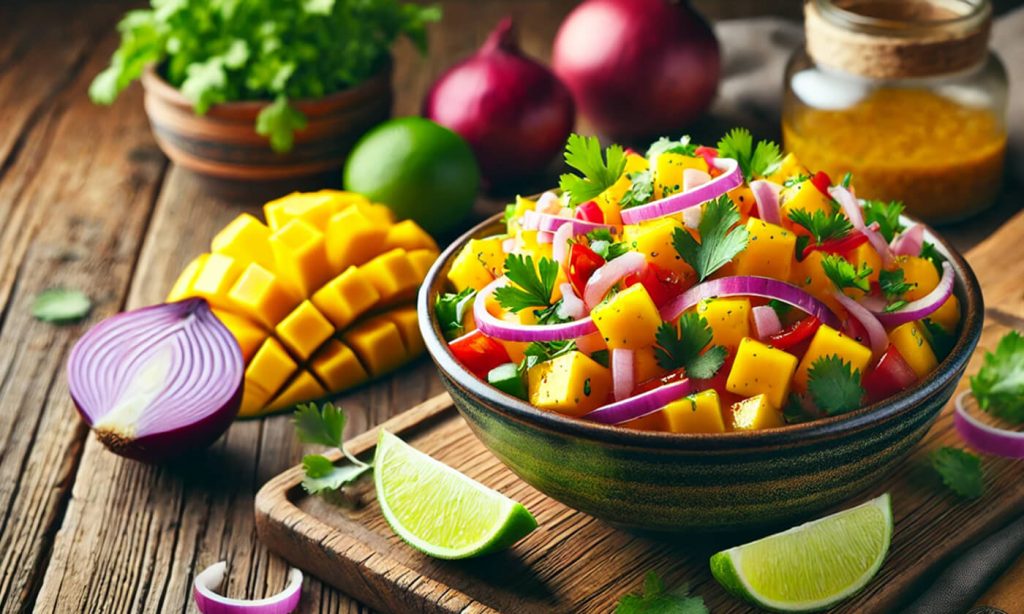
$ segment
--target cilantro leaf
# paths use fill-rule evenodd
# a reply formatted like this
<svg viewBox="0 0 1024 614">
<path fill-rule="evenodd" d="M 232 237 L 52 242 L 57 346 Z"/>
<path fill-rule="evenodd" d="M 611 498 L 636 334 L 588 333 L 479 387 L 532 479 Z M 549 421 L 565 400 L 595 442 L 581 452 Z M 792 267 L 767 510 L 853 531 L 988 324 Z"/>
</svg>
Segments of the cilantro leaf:
<svg viewBox="0 0 1024 614">
<path fill-rule="evenodd" d="M 852 172 L 847 171 L 844 175 L 839 185 L 844 188 L 849 189 L 852 182 Z"/>
<path fill-rule="evenodd" d="M 685 135 L 678 140 L 672 140 L 666 137 L 662 137 L 650 145 L 646 153 L 646 157 L 651 161 L 655 161 L 659 155 L 666 153 L 671 153 L 684 155 L 693 157 L 696 153 L 696 145 L 692 144 L 689 136 Z"/>
<path fill-rule="evenodd" d="M 302 485 L 305 491 L 310 494 L 317 494 L 322 492 L 335 491 L 352 482 L 373 468 L 368 465 L 361 465 L 347 464 L 336 466 L 325 456 L 317 454 L 305 455 L 302 462 L 306 475 L 302 481 Z"/>
<path fill-rule="evenodd" d="M 864 200 L 863 204 L 864 222 L 868 225 L 877 221 L 880 227 L 879 231 L 887 242 L 891 242 L 896 235 L 904 229 L 899 219 L 904 210 L 904 205 L 898 201 L 887 202 L 876 200 Z"/>
<path fill-rule="evenodd" d="M 958 495 L 965 498 L 979 498 L 983 493 L 984 487 L 982 478 L 983 476 L 980 458 L 976 455 L 962 449 L 945 446 L 930 453 L 930 461 L 933 468 L 937 471 L 945 485 Z"/>
<path fill-rule="evenodd" d="M 514 285 L 506 285 L 496 290 L 494 296 L 501 306 L 515 313 L 527 308 L 534 307 L 547 308 L 551 306 L 551 299 L 559 268 L 558 262 L 542 257 L 535 267 L 532 256 L 515 254 L 510 254 L 506 259 L 504 267 L 506 276 Z"/>
<path fill-rule="evenodd" d="M 985 353 L 983 365 L 976 375 L 970 378 L 971 390 L 980 407 L 989 413 L 1015 424 L 1024 423 L 1024 335 L 1017 331 L 1011 331 L 1002 338 L 994 351 Z"/>
<path fill-rule="evenodd" d="M 279 153 L 287 152 L 292 148 L 294 141 L 294 132 L 304 130 L 307 125 L 306 116 L 288 103 L 287 98 L 282 95 L 277 97 L 275 101 L 261 110 L 257 118 L 256 133 L 269 138 L 272 149 Z"/>
<path fill-rule="evenodd" d="M 887 312 L 894 312 L 909 303 L 902 298 L 906 292 L 913 288 L 913 284 L 908 283 L 904 281 L 904 270 L 900 268 L 891 270 L 883 269 L 879 271 L 879 285 L 888 303 L 885 310 Z"/>
<path fill-rule="evenodd" d="M 817 358 L 808 369 L 808 391 L 818 407 L 830 415 L 840 414 L 859 408 L 865 393 L 861 383 L 861 374 L 859 370 L 853 370 L 851 363 L 844 361 L 837 354 Z"/>
<path fill-rule="evenodd" d="M 472 288 L 466 288 L 458 293 L 445 293 L 438 296 L 435 302 L 435 312 L 441 329 L 446 339 L 450 340 L 461 335 L 465 332 L 464 317 L 467 311 L 471 308 L 477 292 Z"/>
<path fill-rule="evenodd" d="M 688 231 L 678 228 L 673 232 L 673 245 L 679 254 L 697 273 L 699 282 L 706 279 L 717 270 L 729 262 L 746 247 L 749 236 L 747 229 L 737 225 L 741 218 L 735 206 L 726 195 L 705 204 L 703 214 L 698 228 L 701 239 L 699 244 Z"/>
<path fill-rule="evenodd" d="M 652 200 L 654 188 L 654 179 L 651 170 L 645 170 L 634 173 L 627 174 L 631 182 L 630 186 L 620 200 L 620 206 L 624 209 L 645 204 Z"/>
<path fill-rule="evenodd" d="M 933 243 L 924 240 L 920 254 L 920 257 L 931 261 L 941 278 L 943 271 L 942 263 L 946 262 L 946 258 L 939 252 Z"/>
<path fill-rule="evenodd" d="M 293 422 L 297 436 L 301 442 L 340 448 L 343 441 L 343 432 L 346 420 L 345 413 L 331 403 L 325 403 L 320 410 L 313 402 L 297 406 L 293 418 Z"/>
<path fill-rule="evenodd" d="M 946 357 L 952 349 L 955 344 L 957 339 L 956 335 L 949 332 L 943 327 L 935 322 L 930 318 L 924 318 L 921 322 L 923 326 L 925 335 L 928 342 L 936 356 L 940 361 Z"/>
<path fill-rule="evenodd" d="M 607 261 L 613 260 L 629 251 L 629 246 L 624 242 L 617 242 L 607 229 L 598 229 L 587 234 L 586 236 L 590 244 L 589 248 Z"/>
<path fill-rule="evenodd" d="M 41 321 L 57 324 L 68 324 L 77 322 L 85 318 L 91 310 L 92 304 L 88 296 L 82 291 L 58 288 L 46 289 L 37 295 L 34 300 L 31 309 L 33 317 Z"/>
<path fill-rule="evenodd" d="M 736 159 L 745 178 L 748 182 L 753 179 L 771 174 L 781 162 L 782 158 L 779 146 L 771 141 L 758 141 L 755 146 L 751 132 L 744 128 L 734 128 L 719 140 L 717 148 L 720 157 Z"/>
<path fill-rule="evenodd" d="M 297 406 L 293 420 L 297 436 L 301 442 L 328 446 L 339 449 L 343 454 L 348 463 L 338 466 L 325 456 L 317 454 L 306 455 L 302 462 L 306 474 L 302 484 L 306 491 L 311 494 L 338 489 L 354 480 L 373 467 L 352 455 L 344 448 L 343 435 L 346 418 L 344 412 L 332 403 L 326 402 L 319 408 L 313 403 L 308 403 Z"/>
<path fill-rule="evenodd" d="M 656 335 L 657 344 L 654 349 L 657 362 L 663 368 L 670 371 L 683 368 L 688 376 L 698 379 L 708 379 L 714 376 L 724 363 L 727 355 L 727 349 L 721 346 L 713 346 L 702 352 L 712 341 L 713 334 L 706 319 L 695 313 L 685 313 L 678 319 L 678 328 L 669 322 L 663 323 L 658 329 Z"/>
<path fill-rule="evenodd" d="M 583 178 L 574 174 L 563 174 L 560 178 L 560 187 L 563 192 L 568 192 L 570 196 L 570 205 L 576 205 L 593 199 L 617 181 L 623 175 L 627 156 L 621 146 L 613 145 L 607 148 L 603 159 L 599 140 L 595 137 L 584 137 L 574 133 L 569 136 L 564 157 L 567 164 L 583 174 Z"/>
<path fill-rule="evenodd" d="M 786 188 L 792 188 L 804 182 L 813 179 L 810 175 L 802 173 L 786 178 L 783 182 L 783 186 Z"/>
<path fill-rule="evenodd" d="M 645 575 L 642 593 L 630 593 L 621 597 L 614 611 L 615 614 L 710 614 L 701 597 L 689 595 L 689 587 L 684 585 L 675 590 L 667 592 L 662 581 L 656 572 L 650 571 Z"/>
<path fill-rule="evenodd" d="M 792 209 L 788 216 L 790 220 L 806 229 L 814 238 L 818 244 L 844 237 L 853 229 L 852 223 L 839 211 L 830 214 L 826 214 L 819 210 L 815 210 L 813 214 L 803 209 Z"/>
<path fill-rule="evenodd" d="M 873 271 L 871 267 L 863 263 L 857 268 L 839 254 L 827 254 L 822 257 L 821 265 L 826 275 L 838 289 L 856 288 L 866 292 L 870 292 L 870 285 L 869 276 Z"/>
<path fill-rule="evenodd" d="M 550 360 L 577 350 L 576 344 L 574 340 L 562 340 L 564 341 L 541 342 L 531 342 L 524 350 L 524 358 L 517 367 L 520 373 L 524 373 L 537 364 L 543 362 Z"/>
</svg>

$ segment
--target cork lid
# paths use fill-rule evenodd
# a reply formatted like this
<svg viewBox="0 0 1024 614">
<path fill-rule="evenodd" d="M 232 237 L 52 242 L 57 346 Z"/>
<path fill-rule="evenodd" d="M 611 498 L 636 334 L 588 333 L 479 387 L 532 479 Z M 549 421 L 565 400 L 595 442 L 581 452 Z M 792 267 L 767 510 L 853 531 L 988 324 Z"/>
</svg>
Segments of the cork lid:
<svg viewBox="0 0 1024 614">
<path fill-rule="evenodd" d="M 805 23 L 807 52 L 818 65 L 866 77 L 884 79 L 933 76 L 965 70 L 981 63 L 987 55 L 991 21 L 991 6 L 987 0 L 805 0 Z"/>
</svg>

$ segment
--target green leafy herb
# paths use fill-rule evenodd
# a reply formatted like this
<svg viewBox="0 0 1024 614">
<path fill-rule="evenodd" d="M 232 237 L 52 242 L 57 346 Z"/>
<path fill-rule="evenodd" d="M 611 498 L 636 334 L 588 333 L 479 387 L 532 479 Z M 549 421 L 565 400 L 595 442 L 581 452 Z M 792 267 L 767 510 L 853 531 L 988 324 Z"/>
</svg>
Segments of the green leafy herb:
<svg viewBox="0 0 1024 614">
<path fill-rule="evenodd" d="M 441 329 L 446 339 L 452 339 L 465 333 L 464 317 L 467 310 L 471 308 L 474 299 L 476 295 L 476 290 L 472 288 L 466 288 L 458 293 L 445 293 L 438 296 L 435 302 L 435 312 Z"/>
<path fill-rule="evenodd" d="M 755 146 L 751 133 L 746 128 L 735 128 L 723 136 L 717 145 L 718 155 L 722 157 L 736 159 L 745 178 L 748 182 L 755 178 L 767 176 L 776 170 L 781 162 L 782 158 L 779 146 L 771 141 L 758 141 Z"/>
<path fill-rule="evenodd" d="M 800 394 L 795 393 L 791 393 L 783 410 L 783 418 L 787 424 L 797 424 L 812 421 L 815 417 L 808 414 L 803 405 Z"/>
<path fill-rule="evenodd" d="M 589 248 L 607 261 L 613 260 L 629 251 L 629 246 L 623 242 L 616 242 L 608 229 L 598 229 L 587 234 L 586 236 L 590 244 Z"/>
<path fill-rule="evenodd" d="M 513 283 L 495 290 L 494 296 L 501 306 L 515 313 L 527 308 L 536 307 L 547 308 L 551 306 L 551 299 L 559 268 L 558 262 L 542 257 L 535 267 L 533 259 L 530 255 L 509 254 L 504 265 L 506 277 Z"/>
<path fill-rule="evenodd" d="M 827 254 L 822 257 L 822 267 L 826 275 L 838 289 L 856 288 L 866 292 L 870 291 L 869 275 L 873 272 L 871 267 L 863 263 L 857 268 L 843 257 L 837 254 Z"/>
<path fill-rule="evenodd" d="M 684 585 L 672 591 L 666 591 L 663 582 L 656 572 L 650 571 L 644 577 L 643 593 L 630 593 L 621 597 L 614 611 L 615 614 L 710 614 L 701 596 L 690 596 L 688 586 Z"/>
<path fill-rule="evenodd" d="M 985 352 L 983 365 L 976 375 L 970 378 L 972 392 L 981 409 L 1017 425 L 1024 422 L 1024 335 L 1017 331 L 1011 331 L 1002 337 L 994 352 Z"/>
<path fill-rule="evenodd" d="M 516 208 L 516 204 L 510 203 L 506 204 L 503 215 L 503 223 L 507 224 L 509 221 L 515 217 Z"/>
<path fill-rule="evenodd" d="M 564 341 L 541 342 L 532 342 L 525 348 L 524 353 L 525 357 L 520 363 L 517 368 L 520 374 L 524 374 L 531 368 L 537 364 L 550 360 L 577 350 L 576 344 L 574 340 L 562 340 Z"/>
<path fill-rule="evenodd" d="M 607 148 L 603 158 L 599 141 L 596 137 L 584 137 L 574 133 L 569 136 L 566 148 L 565 161 L 571 167 L 582 173 L 583 177 L 573 174 L 563 174 L 560 178 L 560 187 L 563 192 L 568 192 L 570 196 L 570 204 L 574 206 L 593 199 L 617 181 L 623 174 L 626 162 L 626 155 L 621 146 L 613 145 Z"/>
<path fill-rule="evenodd" d="M 293 420 L 297 436 L 301 442 L 327 446 L 339 449 L 349 463 L 338 466 L 325 456 L 318 454 L 304 455 L 302 462 L 306 475 L 302 483 L 305 490 L 311 494 L 336 490 L 353 481 L 373 467 L 351 455 L 344 447 L 343 434 L 346 418 L 344 412 L 330 402 L 324 404 L 318 409 L 314 403 L 300 404 L 296 409 Z"/>
<path fill-rule="evenodd" d="M 808 370 L 808 392 L 819 408 L 831 415 L 844 413 L 859 408 L 865 393 L 861 383 L 861 371 L 852 369 L 852 364 L 833 354 L 816 359 Z"/>
<path fill-rule="evenodd" d="M 939 474 L 944 484 L 959 496 L 972 499 L 980 497 L 983 493 L 983 475 L 980 458 L 974 454 L 958 448 L 945 446 L 930 453 L 931 465 Z"/>
<path fill-rule="evenodd" d="M 85 318 L 90 313 L 92 306 L 91 299 L 84 293 L 77 290 L 54 288 L 43 291 L 36 296 L 32 306 L 32 316 L 39 320 L 57 324 L 67 324 L 77 322 Z"/>
<path fill-rule="evenodd" d="M 654 349 L 657 362 L 663 368 L 667 370 L 685 369 L 687 376 L 699 379 L 708 379 L 714 376 L 724 363 L 728 352 L 723 346 L 713 346 L 702 352 L 711 342 L 713 334 L 706 319 L 695 313 L 685 313 L 679 318 L 678 327 L 669 322 L 662 323 L 656 334 L 657 344 Z"/>
<path fill-rule="evenodd" d="M 650 145 L 646 153 L 647 160 L 653 160 L 662 154 L 667 153 L 679 154 L 693 157 L 696 153 L 696 145 L 692 144 L 689 136 L 684 136 L 677 140 L 672 140 L 666 137 L 662 137 Z"/>
<path fill-rule="evenodd" d="M 816 209 L 813 214 L 803 209 L 792 209 L 788 215 L 790 220 L 806 229 L 814 238 L 818 244 L 844 237 L 853 229 L 853 224 L 839 211 L 828 214 Z"/>
<path fill-rule="evenodd" d="M 653 196 L 654 186 L 654 179 L 651 170 L 644 170 L 634 173 L 627 174 L 631 184 L 620 200 L 620 206 L 624 209 L 644 204 L 650 202 Z"/>
<path fill-rule="evenodd" d="M 737 226 L 740 216 L 735 206 L 727 196 L 723 196 L 706 204 L 698 228 L 701 241 L 697 242 L 690 233 L 677 227 L 673 234 L 673 245 L 679 254 L 697 273 L 699 282 L 707 279 L 710 275 L 730 261 L 746 247 L 749 237 L 748 231 L 742 226 Z"/>
<path fill-rule="evenodd" d="M 792 188 L 804 182 L 811 180 L 811 176 L 807 174 L 800 173 L 800 174 L 787 178 L 783 182 L 783 186 L 786 188 Z"/>
<path fill-rule="evenodd" d="M 943 327 L 929 318 L 925 318 L 921 321 L 928 342 L 936 356 L 940 361 L 946 357 L 952 349 L 955 344 L 957 339 L 956 335 L 949 332 Z"/>
<path fill-rule="evenodd" d="M 780 301 L 776 299 L 770 299 L 768 304 L 776 313 L 780 319 L 786 316 L 793 308 L 790 304 Z"/>
<path fill-rule="evenodd" d="M 852 172 L 846 172 L 843 177 L 840 183 L 841 187 L 848 189 L 852 182 Z"/>
<path fill-rule="evenodd" d="M 941 277 L 943 270 L 942 264 L 947 261 L 943 255 L 939 253 L 937 249 L 933 243 L 925 241 L 922 246 L 920 257 L 931 261 L 934 266 Z"/>
<path fill-rule="evenodd" d="M 891 270 L 883 269 L 879 271 L 879 285 L 887 301 L 886 312 L 892 312 L 900 309 L 908 304 L 908 301 L 903 298 L 904 294 L 908 291 L 913 288 L 913 285 L 904 281 L 904 269 L 898 268 Z"/>
<path fill-rule="evenodd" d="M 895 201 L 886 202 L 877 200 L 864 200 L 863 208 L 865 223 L 869 225 L 875 221 L 880 225 L 879 231 L 889 243 L 904 228 L 898 219 L 904 210 L 904 206 L 901 202 Z"/>
<path fill-rule="evenodd" d="M 609 366 L 610 353 L 609 350 L 596 350 L 591 356 L 592 359 L 606 368 L 610 367 Z"/>
</svg>

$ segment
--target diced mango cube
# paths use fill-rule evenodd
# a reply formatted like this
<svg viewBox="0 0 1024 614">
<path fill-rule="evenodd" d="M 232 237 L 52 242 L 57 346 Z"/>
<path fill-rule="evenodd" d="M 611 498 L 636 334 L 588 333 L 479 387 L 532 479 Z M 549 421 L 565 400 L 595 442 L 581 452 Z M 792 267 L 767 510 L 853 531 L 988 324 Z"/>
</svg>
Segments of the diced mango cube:
<svg viewBox="0 0 1024 614">
<path fill-rule="evenodd" d="M 734 259 L 735 275 L 771 277 L 777 279 L 788 279 L 790 275 L 795 253 L 796 235 L 781 227 L 756 218 L 749 218 L 746 225 L 749 236 L 747 247 Z"/>
<path fill-rule="evenodd" d="M 239 344 L 244 361 L 248 361 L 255 353 L 267 338 L 268 334 L 261 326 L 240 315 L 214 308 L 214 314 L 228 329 Z"/>
<path fill-rule="evenodd" d="M 269 228 L 273 231 L 277 231 L 294 219 L 299 219 L 322 231 L 327 227 L 327 222 L 336 209 L 337 205 L 336 198 L 331 194 L 320 192 L 310 192 L 306 193 L 294 192 L 264 205 L 264 214 Z"/>
<path fill-rule="evenodd" d="M 667 430 L 676 433 L 717 433 L 724 432 L 725 428 L 722 416 L 720 399 L 718 393 L 712 389 L 708 389 L 665 406 L 662 412 L 667 422 Z"/>
<path fill-rule="evenodd" d="M 654 345 L 658 328 L 662 323 L 658 310 L 645 288 L 640 284 L 635 284 L 617 294 L 609 300 L 596 306 L 591 313 L 592 319 L 610 349 L 622 348 L 634 350 Z"/>
<path fill-rule="evenodd" d="M 737 431 L 750 431 L 781 427 L 786 424 L 781 412 L 770 402 L 765 394 L 759 394 L 737 402 L 731 407 L 730 416 L 730 430 Z"/>
<path fill-rule="evenodd" d="M 648 347 L 637 349 L 634 354 L 635 382 L 640 383 L 662 377 L 667 373 L 667 370 L 660 366 L 657 360 L 653 345 Z"/>
<path fill-rule="evenodd" d="M 415 306 L 409 305 L 390 310 L 383 315 L 396 324 L 409 357 L 417 356 L 426 350 L 420 330 L 417 311 Z"/>
<path fill-rule="evenodd" d="M 271 230 L 249 213 L 242 213 L 215 235 L 211 242 L 211 251 L 229 256 L 244 264 L 255 262 L 267 269 L 273 271 L 275 264 L 269 241 Z"/>
<path fill-rule="evenodd" d="M 467 288 L 481 288 L 493 281 L 494 276 L 481 260 L 477 256 L 472 239 L 459 253 L 454 260 L 448 273 L 448 278 L 458 293 Z"/>
<path fill-rule="evenodd" d="M 955 295 L 951 295 L 939 308 L 929 316 L 929 319 L 943 328 L 948 333 L 952 334 L 956 332 L 960 319 L 960 312 L 959 301 Z"/>
<path fill-rule="evenodd" d="M 362 266 L 361 270 L 380 295 L 381 303 L 386 304 L 396 300 L 412 297 L 422 280 L 418 275 L 404 249 L 396 248 L 378 256 Z"/>
<path fill-rule="evenodd" d="M 547 361 L 541 362 L 530 368 L 528 372 L 529 399 L 531 404 L 542 409 L 554 411 L 572 416 L 581 416 L 605 404 L 611 389 L 611 380 L 610 371 L 583 353 L 576 350 Z"/>
<path fill-rule="evenodd" d="M 790 188 L 786 188 L 781 195 L 782 203 L 780 212 L 783 226 L 797 234 L 809 235 L 810 234 L 804 227 L 794 223 L 790 218 L 791 211 L 802 210 L 812 215 L 817 211 L 830 217 L 834 209 L 830 199 L 823 194 L 810 180 L 805 180 Z"/>
<path fill-rule="evenodd" d="M 229 310 L 241 314 L 271 329 L 301 301 L 280 283 L 275 275 L 263 267 L 255 263 L 250 263 L 242 273 L 228 292 Z"/>
<path fill-rule="evenodd" d="M 745 338 L 740 343 L 734 362 L 727 379 L 726 390 L 747 398 L 763 393 L 773 407 L 782 407 L 788 398 L 791 383 L 798 361 L 797 357 L 784 351 L 771 347 L 751 338 Z"/>
<path fill-rule="evenodd" d="M 940 280 L 940 276 L 932 262 L 928 259 L 912 256 L 900 257 L 897 262 L 904 272 L 904 282 L 913 285 L 904 295 L 904 300 L 913 301 L 923 297 L 936 288 Z"/>
<path fill-rule="evenodd" d="M 822 263 L 824 256 L 824 252 L 818 251 L 812 251 L 803 261 L 795 262 L 791 270 L 790 282 L 799 287 L 809 294 L 822 301 L 834 311 L 841 311 L 841 304 L 835 299 L 833 294 L 835 286 L 825 273 Z"/>
<path fill-rule="evenodd" d="M 369 379 L 369 375 L 352 350 L 347 346 L 336 340 L 331 339 L 312 359 L 310 365 L 317 377 L 322 381 L 333 391 L 343 390 L 354 387 L 363 383 Z"/>
<path fill-rule="evenodd" d="M 766 177 L 766 179 L 778 184 L 782 184 L 789 178 L 800 175 L 809 175 L 808 170 L 799 161 L 793 153 L 788 153 L 783 159 L 776 170 Z"/>
<path fill-rule="evenodd" d="M 418 278 L 422 281 L 426 276 L 436 260 L 438 255 L 436 251 L 428 249 L 416 249 L 408 252 L 408 258 Z"/>
<path fill-rule="evenodd" d="M 869 243 L 864 243 L 849 252 L 846 256 L 847 260 L 858 270 L 868 267 L 871 271 L 867 278 L 871 282 L 878 282 L 882 265 L 882 260 L 876 249 Z"/>
<path fill-rule="evenodd" d="M 245 372 L 245 380 L 249 382 L 272 395 L 280 389 L 296 370 L 297 365 L 281 344 L 273 338 L 268 338 L 249 362 Z"/>
<path fill-rule="evenodd" d="M 733 203 L 742 217 L 748 217 L 756 205 L 756 201 L 751 190 L 747 184 L 743 184 L 727 192 L 727 196 L 731 199 Z"/>
<path fill-rule="evenodd" d="M 275 260 L 275 268 L 282 282 L 291 288 L 302 297 L 309 297 L 327 281 L 331 278 L 332 270 L 327 261 L 325 238 L 324 233 L 302 219 L 292 219 L 272 234 L 269 240 Z"/>
<path fill-rule="evenodd" d="M 889 339 L 903 357 L 907 363 L 919 378 L 923 378 L 936 368 L 938 361 L 922 330 L 919 323 L 915 321 L 911 321 L 898 326 L 888 333 Z"/>
<path fill-rule="evenodd" d="M 663 153 L 657 157 L 654 176 L 654 199 L 660 199 L 681 191 L 683 184 L 683 172 L 687 169 L 693 169 L 708 172 L 709 168 L 703 157 L 672 153 Z"/>
<path fill-rule="evenodd" d="M 191 289 L 195 279 L 204 265 L 208 255 L 204 253 L 199 255 L 188 264 L 183 270 L 169 292 L 166 298 L 166 302 L 176 302 L 189 297 Z"/>
<path fill-rule="evenodd" d="M 698 314 L 706 319 L 712 331 L 712 344 L 721 345 L 732 350 L 736 350 L 743 338 L 750 336 L 750 320 L 751 306 L 748 298 L 716 298 L 703 301 L 699 303 L 696 310 Z"/>
<path fill-rule="evenodd" d="M 302 360 L 306 359 L 332 335 L 335 329 L 331 322 L 307 300 L 302 302 L 289 314 L 282 319 L 275 329 L 276 334 L 283 344 Z"/>
<path fill-rule="evenodd" d="M 267 405 L 266 412 L 275 411 L 291 407 L 298 404 L 323 397 L 328 393 L 314 376 L 303 370 L 298 372 L 295 378 L 285 386 L 283 390 Z"/>
<path fill-rule="evenodd" d="M 388 232 L 387 227 L 367 217 L 359 208 L 351 207 L 334 214 L 327 225 L 326 248 L 328 262 L 332 271 L 337 272 L 344 271 L 350 266 L 363 264 L 382 252 Z"/>
<path fill-rule="evenodd" d="M 407 355 L 398 327 L 392 321 L 379 316 L 363 321 L 344 332 L 342 340 L 351 347 L 370 374 L 375 377 L 395 369 L 407 360 Z"/>
<path fill-rule="evenodd" d="M 402 248 L 409 252 L 419 249 L 429 249 L 437 251 L 438 247 L 434 239 L 413 220 L 405 220 L 388 228 L 384 246 L 385 251 L 398 247 Z"/>
<path fill-rule="evenodd" d="M 370 202 L 364 195 L 354 192 L 330 189 L 321 189 L 315 193 L 329 197 L 332 201 L 335 212 L 354 207 L 357 208 L 366 208 L 372 206 Z M 393 217 L 389 216 L 386 221 L 387 224 L 393 222 Z"/>
<path fill-rule="evenodd" d="M 822 324 L 815 333 L 804 356 L 800 362 L 794 377 L 794 383 L 798 391 L 806 391 L 808 382 L 808 372 L 812 364 L 819 359 L 834 355 L 838 357 L 845 362 L 850 363 L 853 370 L 857 370 L 863 375 L 866 371 L 872 356 L 871 350 L 849 337 L 829 326 Z"/>
<path fill-rule="evenodd" d="M 643 254 L 650 261 L 661 267 L 671 270 L 684 277 L 693 276 L 693 270 L 682 258 L 674 247 L 673 236 L 676 231 L 688 232 L 680 219 L 673 217 L 664 217 L 650 222 L 634 225 L 628 225 L 624 228 L 623 239 L 631 248 Z"/>
<path fill-rule="evenodd" d="M 380 294 L 360 268 L 352 266 L 319 289 L 311 298 L 312 304 L 329 319 L 338 330 L 343 329 L 379 302 Z"/>
<path fill-rule="evenodd" d="M 242 273 L 245 267 L 233 258 L 220 254 L 208 254 L 192 283 L 187 295 L 205 298 L 212 307 L 227 308 L 229 304 L 228 295 L 230 289 Z"/>
</svg>

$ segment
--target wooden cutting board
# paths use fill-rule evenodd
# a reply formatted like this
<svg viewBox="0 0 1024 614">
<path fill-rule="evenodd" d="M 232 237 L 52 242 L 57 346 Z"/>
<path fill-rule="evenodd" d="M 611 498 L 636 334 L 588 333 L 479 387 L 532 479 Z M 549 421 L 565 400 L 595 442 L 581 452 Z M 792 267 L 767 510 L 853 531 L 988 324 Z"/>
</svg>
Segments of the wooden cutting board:
<svg viewBox="0 0 1024 614">
<path fill-rule="evenodd" d="M 256 524 L 262 542 L 285 559 L 371 606 L 385 612 L 610 612 L 621 595 L 639 590 L 645 572 L 656 570 L 670 587 L 685 583 L 717 614 L 750 611 L 750 607 L 726 594 L 710 576 L 707 561 L 712 552 L 751 540 L 758 535 L 652 537 L 623 532 L 544 496 L 514 476 L 472 434 L 444 394 L 395 417 L 381 426 L 421 450 L 523 503 L 537 517 L 539 528 L 508 551 L 476 560 L 449 562 L 435 560 L 411 550 L 394 535 L 381 516 L 370 482 L 355 487 L 355 501 L 333 502 L 306 495 L 301 487 L 302 467 L 291 468 L 266 484 L 256 498 Z M 930 451 L 944 445 L 959 445 L 949 406 L 934 427 L 907 460 L 875 487 L 836 508 L 840 509 L 886 492 L 892 493 L 895 528 L 891 550 L 879 574 L 862 593 L 841 605 L 835 612 L 895 612 L 927 586 L 929 577 L 967 548 L 1024 511 L 1024 463 L 985 457 L 986 494 L 972 503 L 958 499 L 942 486 L 926 460 Z M 1024 330 L 1024 212 L 967 255 L 981 281 L 988 310 L 980 347 L 991 349 L 1009 329 Z M 350 449 L 358 455 L 372 456 L 377 429 L 351 440 Z M 976 372 L 982 355 L 977 352 L 967 372 Z"/>
</svg>

